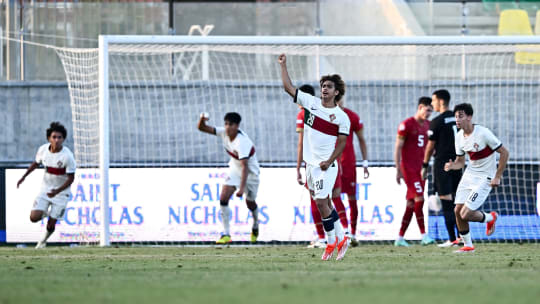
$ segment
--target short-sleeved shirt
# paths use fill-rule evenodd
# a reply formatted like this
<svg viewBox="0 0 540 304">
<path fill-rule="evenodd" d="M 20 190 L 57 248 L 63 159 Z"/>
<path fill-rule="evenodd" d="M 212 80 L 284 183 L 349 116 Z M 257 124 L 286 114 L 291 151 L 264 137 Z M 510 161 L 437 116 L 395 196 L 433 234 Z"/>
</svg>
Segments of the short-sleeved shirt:
<svg viewBox="0 0 540 304">
<path fill-rule="evenodd" d="M 496 172 L 496 156 L 494 152 L 502 146 L 501 142 L 488 128 L 478 125 L 474 125 L 473 133 L 465 137 L 464 131 L 460 130 L 456 135 L 455 144 L 456 156 L 464 156 L 466 152 L 469 156 L 470 162 L 466 169 L 465 173 L 491 177 L 494 177 Z"/>
<path fill-rule="evenodd" d="M 446 162 L 450 159 L 454 160 L 456 158 L 455 149 L 455 136 L 457 133 L 457 129 L 455 117 L 453 111 L 445 111 L 431 121 L 428 133 L 429 139 L 435 142 L 435 160 L 441 162 Z"/>
<path fill-rule="evenodd" d="M 64 146 L 62 148 L 59 152 L 54 153 L 50 151 L 50 143 L 40 146 L 36 154 L 35 162 L 45 167 L 45 172 L 42 183 L 41 192 L 50 192 L 51 190 L 60 188 L 68 179 L 68 174 L 74 174 L 76 169 L 76 164 L 73 153 L 68 148 Z M 70 195 L 70 189 L 69 187 L 60 193 Z"/>
<path fill-rule="evenodd" d="M 345 112 L 337 106 L 330 108 L 324 107 L 320 98 L 311 95 L 298 90 L 297 89 L 294 101 L 304 108 L 304 126 L 303 149 L 303 158 L 306 163 L 318 167 L 320 163 L 329 159 L 335 149 L 336 142 L 339 135 L 343 135 L 348 136 L 350 131 L 350 122 Z"/>
<path fill-rule="evenodd" d="M 404 139 L 404 144 L 401 153 L 401 167 L 408 171 L 420 171 L 422 167 L 425 149 L 428 138 L 427 134 L 429 129 L 429 122 L 427 119 L 421 123 L 417 122 L 414 117 L 410 117 L 402 122 L 399 126 L 398 131 L 398 136 Z"/>
<path fill-rule="evenodd" d="M 225 133 L 225 129 L 222 127 L 215 127 L 215 135 L 222 138 L 225 150 L 230 157 L 229 166 L 231 169 L 238 170 L 242 170 L 241 160 L 248 159 L 248 172 L 258 176 L 260 171 L 254 145 L 253 143 L 244 131 L 238 130 L 237 136 L 231 141 L 228 135 Z"/>
<path fill-rule="evenodd" d="M 343 108 L 343 110 L 347 115 L 350 121 L 351 126 L 350 127 L 350 132 L 346 142 L 346 145 L 341 157 L 341 162 L 343 166 L 351 165 L 355 167 L 356 161 L 354 146 L 354 133 L 362 129 L 363 127 L 363 123 L 358 115 L 358 114 L 347 108 Z"/>
</svg>

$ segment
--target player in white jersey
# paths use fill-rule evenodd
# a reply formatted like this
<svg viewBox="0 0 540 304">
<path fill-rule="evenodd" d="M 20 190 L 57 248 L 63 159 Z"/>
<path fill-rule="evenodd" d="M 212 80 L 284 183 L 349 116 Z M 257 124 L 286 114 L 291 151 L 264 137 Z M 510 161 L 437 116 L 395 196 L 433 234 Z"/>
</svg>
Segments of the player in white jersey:
<svg viewBox="0 0 540 304">
<path fill-rule="evenodd" d="M 342 259 L 347 251 L 349 240 L 339 220 L 339 216 L 332 204 L 331 195 L 338 172 L 337 158 L 341 156 L 346 144 L 346 140 L 349 133 L 350 125 L 349 116 L 335 103 L 341 99 L 345 92 L 345 84 L 339 75 L 335 74 L 322 77 L 320 81 L 321 89 L 321 99 L 296 89 L 293 85 L 288 74 L 286 63 L 286 57 L 283 53 L 278 59 L 281 69 L 281 74 L 284 88 L 287 93 L 293 97 L 295 102 L 303 107 L 305 112 L 304 120 L 303 158 L 306 164 L 306 178 L 312 197 L 316 200 L 317 206 L 322 217 L 324 229 L 327 235 L 327 246 L 322 256 L 322 260 L 329 260 L 337 248 L 338 252 L 337 259 Z"/>
<path fill-rule="evenodd" d="M 498 214 L 495 212 L 485 213 L 478 210 L 486 200 L 492 188 L 499 186 L 510 154 L 498 138 L 487 128 L 472 123 L 473 109 L 470 104 L 464 103 L 456 106 L 454 112 L 457 127 L 461 129 L 455 136 L 456 159 L 445 164 L 445 170 L 461 170 L 465 165 L 465 152 L 469 155 L 469 163 L 459 183 L 455 200 L 455 210 L 457 226 L 465 246 L 455 252 L 474 252 L 474 248 L 469 230 L 469 222 L 482 222 L 487 224 L 486 231 L 487 236 L 494 234 Z M 496 163 L 496 156 L 495 151 L 500 154 L 499 167 Z"/>
<path fill-rule="evenodd" d="M 213 127 L 205 124 L 210 119 L 206 113 L 201 113 L 198 125 L 198 129 L 203 132 L 218 136 L 222 138 L 225 150 L 231 157 L 229 163 L 229 173 L 222 188 L 220 196 L 220 201 L 222 221 L 224 227 L 224 231 L 221 237 L 216 243 L 221 244 L 231 243 L 230 228 L 230 219 L 231 211 L 228 206 L 230 197 L 236 192 L 236 197 L 241 197 L 246 193 L 246 203 L 248 208 L 252 213 L 253 221 L 251 237 L 251 242 L 256 243 L 259 232 L 258 209 L 256 200 L 259 184 L 259 175 L 260 171 L 254 145 L 245 132 L 239 129 L 241 117 L 238 113 L 231 112 L 226 114 L 224 118 L 224 127 Z"/>
<path fill-rule="evenodd" d="M 45 166 L 45 172 L 40 192 L 34 202 L 30 215 L 30 220 L 35 223 L 48 216 L 49 218 L 47 224 L 45 236 L 38 243 L 36 248 L 44 248 L 48 239 L 54 231 L 56 223 L 64 216 L 65 209 L 71 194 L 70 187 L 74 180 L 74 176 L 76 165 L 73 154 L 63 143 L 67 135 L 65 127 L 58 122 L 53 122 L 47 130 L 46 135 L 49 143 L 43 145 L 38 149 L 35 160 L 29 167 L 26 172 L 17 184 L 17 188 L 21 185 L 29 174 L 41 165 Z"/>
</svg>

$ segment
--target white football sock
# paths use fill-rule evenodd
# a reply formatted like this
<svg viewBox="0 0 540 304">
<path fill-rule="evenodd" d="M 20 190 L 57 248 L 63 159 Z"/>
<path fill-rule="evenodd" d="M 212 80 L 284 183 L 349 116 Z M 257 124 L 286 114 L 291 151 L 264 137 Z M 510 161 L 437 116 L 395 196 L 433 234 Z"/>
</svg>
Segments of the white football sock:
<svg viewBox="0 0 540 304">
<path fill-rule="evenodd" d="M 491 213 L 484 213 L 485 217 L 484 221 L 482 222 L 485 223 L 489 222 L 493 220 L 493 217 Z"/>
<path fill-rule="evenodd" d="M 338 242 L 342 241 L 345 235 L 345 231 L 341 224 L 340 220 L 339 219 L 334 222 L 334 226 L 335 234 L 338 238 Z"/>
<path fill-rule="evenodd" d="M 330 231 L 326 231 L 327 240 L 327 244 L 334 244 L 336 241 L 336 236 L 335 229 L 334 229 Z"/>
<path fill-rule="evenodd" d="M 224 229 L 224 234 L 226 235 L 230 235 L 230 211 L 231 211 L 229 207 L 221 205 L 221 211 L 222 221 Z"/>
<path fill-rule="evenodd" d="M 469 231 L 466 235 L 460 234 L 464 243 L 464 246 L 469 247 L 473 247 L 472 239 L 470 233 Z"/>
<path fill-rule="evenodd" d="M 397 238 L 398 241 L 403 241 L 404 239 L 404 237 L 402 236 L 398 236 L 398 240 Z"/>
</svg>

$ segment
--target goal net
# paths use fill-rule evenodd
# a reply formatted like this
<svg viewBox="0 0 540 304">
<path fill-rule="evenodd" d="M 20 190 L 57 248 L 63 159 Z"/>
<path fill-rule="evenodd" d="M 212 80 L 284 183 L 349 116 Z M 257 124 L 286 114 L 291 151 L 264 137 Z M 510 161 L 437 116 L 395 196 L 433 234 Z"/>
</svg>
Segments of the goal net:
<svg viewBox="0 0 540 304">
<path fill-rule="evenodd" d="M 226 112 L 239 112 L 242 117 L 241 127 L 255 143 L 257 156 L 262 165 L 258 202 L 261 212 L 261 241 L 308 241 L 315 237 L 309 206 L 308 192 L 296 184 L 294 167 L 297 139 L 295 124 L 298 108 L 282 88 L 277 55 L 286 53 L 291 78 L 296 86 L 311 84 L 319 92 L 319 75 L 339 73 L 346 82 L 345 106 L 358 113 L 363 123 L 372 175 L 369 179 L 358 178 L 358 201 L 360 213 L 358 238 L 364 240 L 391 240 L 397 235 L 405 203 L 405 189 L 395 185 L 392 156 L 397 127 L 402 120 L 415 114 L 418 97 L 431 95 L 436 89 L 447 89 L 452 95 L 451 108 L 461 102 L 470 102 L 475 110 L 474 121 L 491 129 L 510 151 L 510 161 L 500 188 L 493 190 L 482 209 L 496 211 L 502 216 L 495 236 L 486 239 L 483 224 L 472 225 L 473 239 L 508 241 L 536 240 L 540 238 L 536 188 L 539 181 L 540 145 L 540 40 L 533 38 L 526 45 L 521 38 L 403 38 L 291 37 L 104 37 L 100 49 L 57 49 L 65 70 L 71 99 L 76 157 L 79 168 L 67 219 L 74 234 L 67 234 L 76 242 L 98 242 L 107 230 L 112 242 L 158 243 L 215 241 L 221 231 L 219 208 L 220 183 L 225 175 L 228 158 L 218 138 L 199 132 L 196 127 L 200 112 L 209 112 L 211 125 L 221 126 Z M 233 240 L 248 241 L 251 219 L 243 200 L 235 198 L 231 199 Z M 431 212 L 428 232 L 435 238 L 444 240 L 447 236 L 441 214 Z M 108 189 L 109 219 L 102 218 L 103 186 Z M 355 138 L 357 160 L 363 160 Z M 417 236 L 413 222 L 409 229 Z"/>
</svg>

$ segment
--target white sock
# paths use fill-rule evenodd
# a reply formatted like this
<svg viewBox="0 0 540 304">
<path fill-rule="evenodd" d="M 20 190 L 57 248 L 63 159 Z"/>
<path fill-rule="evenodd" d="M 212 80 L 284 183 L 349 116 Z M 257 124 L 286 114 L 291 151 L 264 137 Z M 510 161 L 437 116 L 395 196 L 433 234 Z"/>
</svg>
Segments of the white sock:
<svg viewBox="0 0 540 304">
<path fill-rule="evenodd" d="M 256 208 L 250 212 L 252 212 L 253 222 L 253 224 L 252 229 L 258 229 L 259 222 L 258 219 L 258 208 Z"/>
<path fill-rule="evenodd" d="M 469 247 L 473 247 L 472 239 L 470 233 L 469 231 L 466 235 L 460 234 L 464 243 L 464 246 Z"/>
<path fill-rule="evenodd" d="M 421 236 L 423 239 L 426 235 L 426 233 L 422 233 L 424 234 L 421 234 Z"/>
<path fill-rule="evenodd" d="M 338 238 L 338 242 L 342 241 L 345 235 L 345 231 L 341 224 L 340 220 L 339 219 L 335 221 L 334 224 L 335 233 Z"/>
<path fill-rule="evenodd" d="M 402 236 L 398 236 L 398 240 L 397 238 L 398 241 L 403 241 L 404 239 L 404 237 Z"/>
<path fill-rule="evenodd" d="M 491 213 L 484 213 L 485 217 L 484 221 L 482 222 L 485 223 L 489 222 L 493 220 L 493 217 Z"/>
<path fill-rule="evenodd" d="M 334 244 L 336 241 L 336 236 L 335 229 L 334 229 L 330 231 L 326 231 L 327 240 L 327 244 Z"/>
<path fill-rule="evenodd" d="M 224 234 L 226 235 L 230 235 L 230 213 L 231 211 L 229 207 L 221 205 L 221 211 L 222 221 L 224 229 Z"/>
<path fill-rule="evenodd" d="M 42 243 L 46 243 L 48 239 L 53 233 L 55 231 L 51 232 L 48 232 L 50 231 L 46 230 L 45 234 L 42 240 L 41 241 Z"/>
</svg>

